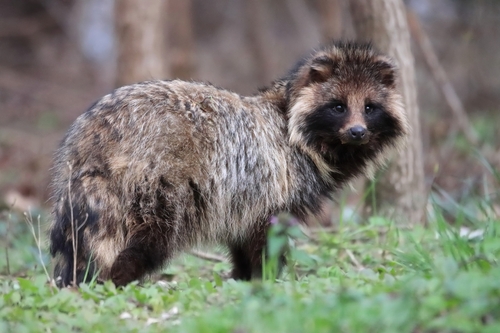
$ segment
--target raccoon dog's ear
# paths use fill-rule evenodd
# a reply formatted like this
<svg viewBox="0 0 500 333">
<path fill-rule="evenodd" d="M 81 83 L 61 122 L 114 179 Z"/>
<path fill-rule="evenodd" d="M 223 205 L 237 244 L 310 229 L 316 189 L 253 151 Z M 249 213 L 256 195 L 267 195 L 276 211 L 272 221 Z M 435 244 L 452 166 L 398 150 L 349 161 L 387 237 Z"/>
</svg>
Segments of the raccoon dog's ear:
<svg viewBox="0 0 500 333">
<path fill-rule="evenodd" d="M 376 61 L 375 65 L 379 78 L 380 82 L 384 85 L 389 88 L 395 88 L 396 82 L 396 74 L 397 69 L 393 62 L 390 58 L 383 56 L 379 56 Z"/>
<path fill-rule="evenodd" d="M 335 63 L 333 59 L 327 56 L 321 56 L 313 59 L 310 66 L 309 77 L 311 83 L 320 83 L 325 81 L 332 76 L 334 71 Z"/>
</svg>

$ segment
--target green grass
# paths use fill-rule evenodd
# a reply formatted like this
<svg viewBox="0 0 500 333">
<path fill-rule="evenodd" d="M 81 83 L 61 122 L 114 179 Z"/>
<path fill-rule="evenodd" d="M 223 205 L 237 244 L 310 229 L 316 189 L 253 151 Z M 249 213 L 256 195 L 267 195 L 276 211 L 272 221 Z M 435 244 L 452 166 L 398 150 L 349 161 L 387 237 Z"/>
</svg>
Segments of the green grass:
<svg viewBox="0 0 500 333">
<path fill-rule="evenodd" d="M 500 256 L 500 222 L 484 214 L 472 223 L 464 219 L 450 226 L 437 209 L 428 226 L 403 229 L 383 218 L 373 217 L 364 225 L 345 222 L 334 232 L 312 232 L 310 238 L 298 237 L 291 251 L 290 265 L 279 279 L 268 278 L 263 281 L 237 282 L 226 277 L 230 267 L 228 263 L 213 263 L 188 255 L 179 258 L 163 272 L 164 282 L 148 282 L 141 286 L 133 284 L 119 291 L 110 282 L 103 285 L 82 285 L 79 290 L 66 289 L 58 290 L 50 287 L 40 261 L 38 249 L 30 228 L 20 216 L 4 214 L 0 221 L 0 332 L 197 332 L 432 332 L 500 332 L 500 268 L 497 261 Z M 269 241 L 275 252 L 288 245 L 285 235 L 299 235 L 297 227 L 275 228 Z M 482 236 L 472 239 L 460 236 L 460 223 L 472 229 L 485 231 Z M 44 248 L 41 260 L 49 262 Z M 272 274 L 272 260 L 265 271 Z M 5 252 L 8 247 L 9 266 Z"/>
</svg>

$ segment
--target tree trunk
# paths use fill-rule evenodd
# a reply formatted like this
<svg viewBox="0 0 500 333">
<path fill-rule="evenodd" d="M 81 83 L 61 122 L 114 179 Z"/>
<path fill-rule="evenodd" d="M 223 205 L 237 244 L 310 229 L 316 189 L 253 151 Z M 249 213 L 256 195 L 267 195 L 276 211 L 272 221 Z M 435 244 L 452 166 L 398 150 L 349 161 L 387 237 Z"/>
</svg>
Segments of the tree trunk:
<svg viewBox="0 0 500 333">
<path fill-rule="evenodd" d="M 193 27 L 192 4 L 192 0 L 169 0 L 169 22 L 168 26 L 169 36 L 169 41 L 170 67 L 171 73 L 174 78 L 185 79 L 192 79 L 195 70 L 194 61 L 194 36 Z"/>
<path fill-rule="evenodd" d="M 324 42 L 328 42 L 332 40 L 337 40 L 342 37 L 343 15 L 343 0 L 318 0 L 318 7 L 320 22 L 321 34 Z"/>
<path fill-rule="evenodd" d="M 350 7 L 355 29 L 359 40 L 371 41 L 382 52 L 392 57 L 396 62 L 399 68 L 400 74 L 399 88 L 402 94 L 410 124 L 412 128 L 406 149 L 392 159 L 391 164 L 380 176 L 376 183 L 372 208 L 377 209 L 369 213 L 393 217 L 401 224 L 411 224 L 423 222 L 425 215 L 425 205 L 426 199 L 420 122 L 416 91 L 415 79 L 414 58 L 411 51 L 409 28 L 406 17 L 404 4 L 402 0 L 350 0 Z"/>
<path fill-rule="evenodd" d="M 257 82 L 261 85 L 267 84 L 272 80 L 271 73 L 273 73 L 273 56 L 270 49 L 273 44 L 270 39 L 268 24 L 268 12 L 269 12 L 267 0 L 244 0 L 244 12 L 246 28 L 246 38 L 250 53 L 253 57 Z"/>
<path fill-rule="evenodd" d="M 166 0 L 149 0 L 146 5 L 144 2 L 135 0 L 116 0 L 115 5 L 115 22 L 117 41 L 117 66 L 116 85 L 119 86 L 149 79 L 162 79 L 167 76 L 164 52 L 165 52 L 165 34 Z"/>
</svg>

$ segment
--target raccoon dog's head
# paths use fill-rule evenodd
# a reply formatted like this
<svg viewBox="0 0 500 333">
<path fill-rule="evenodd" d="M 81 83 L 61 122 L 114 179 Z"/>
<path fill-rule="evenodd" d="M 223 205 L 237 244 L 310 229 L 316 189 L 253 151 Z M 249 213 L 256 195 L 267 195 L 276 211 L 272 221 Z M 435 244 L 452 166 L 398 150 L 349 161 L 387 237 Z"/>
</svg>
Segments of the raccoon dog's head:
<svg viewBox="0 0 500 333">
<path fill-rule="evenodd" d="M 377 54 L 369 45 L 343 44 L 335 44 L 318 51 L 300 63 L 291 74 L 288 90 L 289 109 L 289 133 L 291 143 L 299 146 L 311 154 L 317 154 L 331 161 L 340 159 L 339 154 L 355 155 L 365 160 L 376 160 L 380 152 L 386 147 L 398 145 L 408 132 L 408 123 L 402 106 L 401 97 L 396 89 L 396 70 L 391 58 Z"/>
</svg>

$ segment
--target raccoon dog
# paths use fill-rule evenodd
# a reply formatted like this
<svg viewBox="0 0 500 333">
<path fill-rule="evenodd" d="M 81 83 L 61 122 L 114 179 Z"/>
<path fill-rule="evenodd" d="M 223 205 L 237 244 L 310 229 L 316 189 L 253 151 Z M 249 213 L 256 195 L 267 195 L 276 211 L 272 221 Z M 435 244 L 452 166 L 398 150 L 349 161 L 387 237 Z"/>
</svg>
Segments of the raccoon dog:
<svg viewBox="0 0 500 333">
<path fill-rule="evenodd" d="M 54 275 L 60 286 L 87 281 L 97 274 L 100 280 L 111 279 L 118 287 L 137 280 L 167 264 L 175 254 L 201 244 L 222 244 L 227 246 L 233 265 L 232 278 L 247 280 L 261 276 L 262 259 L 270 217 L 285 210 L 302 220 L 307 214 L 318 213 L 321 200 L 355 177 L 367 174 L 384 160 L 391 148 L 397 148 L 407 134 L 408 124 L 396 84 L 397 75 L 393 62 L 367 45 L 340 43 L 326 46 L 299 62 L 289 74 L 253 96 L 245 97 L 209 84 L 179 81 L 148 81 L 119 88 L 101 99 L 77 119 L 70 128 L 56 154 L 53 172 L 53 220 L 50 230 L 50 253 L 56 258 Z"/>
</svg>

